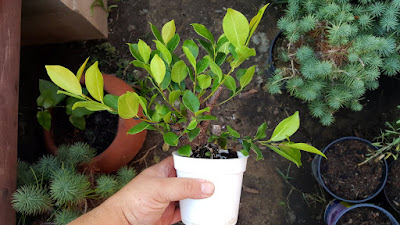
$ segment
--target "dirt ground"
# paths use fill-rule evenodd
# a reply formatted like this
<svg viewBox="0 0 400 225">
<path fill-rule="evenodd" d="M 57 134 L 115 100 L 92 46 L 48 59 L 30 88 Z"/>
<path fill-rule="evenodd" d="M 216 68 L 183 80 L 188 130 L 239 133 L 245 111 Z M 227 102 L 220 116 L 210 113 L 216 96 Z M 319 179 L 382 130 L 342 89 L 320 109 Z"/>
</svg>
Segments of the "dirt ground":
<svg viewBox="0 0 400 225">
<path fill-rule="evenodd" d="M 100 70 L 109 73 L 114 73 L 119 70 L 125 79 L 139 79 L 144 73 L 131 67 L 127 69 L 123 66 L 133 59 L 126 44 L 136 42 L 141 39 L 149 43 L 153 40 L 148 21 L 160 29 L 164 23 L 174 19 L 181 40 L 197 36 L 191 27 L 191 23 L 202 23 L 218 37 L 222 32 L 222 20 L 227 8 L 233 8 L 241 12 L 249 19 L 256 14 L 259 8 L 268 1 L 258 0 L 134 0 L 122 0 L 118 1 L 109 1 L 109 5 L 115 4 L 119 6 L 112 9 L 109 15 L 109 40 L 78 42 L 54 45 L 34 46 L 26 46 L 22 48 L 20 89 L 19 154 L 22 159 L 33 160 L 43 153 L 43 145 L 41 141 L 41 130 L 36 121 L 35 99 L 39 94 L 37 84 L 39 78 L 45 78 L 44 64 L 61 64 L 76 71 L 86 57 L 92 54 L 100 60 Z M 257 50 L 257 56 L 246 62 L 247 66 L 258 64 L 257 74 L 245 92 L 231 101 L 215 109 L 214 115 L 218 115 L 218 124 L 231 126 L 243 134 L 253 135 L 260 124 L 266 121 L 269 127 L 266 134 L 270 135 L 278 122 L 297 111 L 300 111 L 301 123 L 300 130 L 292 137 L 294 141 L 309 143 L 322 150 L 329 142 L 344 136 L 356 136 L 371 140 L 384 128 L 384 122 L 394 119 L 399 114 L 395 107 L 400 104 L 399 80 L 392 78 L 383 78 L 379 89 L 366 95 L 363 101 L 364 110 L 360 112 L 341 111 L 336 114 L 336 121 L 331 127 L 324 127 L 308 114 L 307 107 L 300 100 L 290 97 L 286 94 L 272 96 L 265 91 L 266 74 L 269 43 L 278 32 L 276 21 L 283 13 L 284 5 L 274 4 L 269 6 L 250 44 Z M 264 153 L 265 160 L 256 161 L 253 153 L 249 159 L 247 169 L 244 178 L 238 225 L 262 225 L 323 224 L 323 213 L 325 206 L 332 198 L 323 191 L 312 176 L 311 169 L 312 155 L 302 154 L 303 167 L 299 168 L 265 148 Z M 172 149 L 168 152 L 163 152 L 161 138 L 157 133 L 149 132 L 144 147 L 132 163 L 135 167 L 142 169 L 169 155 Z M 229 93 L 224 93 L 222 99 L 227 97 Z M 103 46 L 116 48 L 108 50 Z"/>
</svg>

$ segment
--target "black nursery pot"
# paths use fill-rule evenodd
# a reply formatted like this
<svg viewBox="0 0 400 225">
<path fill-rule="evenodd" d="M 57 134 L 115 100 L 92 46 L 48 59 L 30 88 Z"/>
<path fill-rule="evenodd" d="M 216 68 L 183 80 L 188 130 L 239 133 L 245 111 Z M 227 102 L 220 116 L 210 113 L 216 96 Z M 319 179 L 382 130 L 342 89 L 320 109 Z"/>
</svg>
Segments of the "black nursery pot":
<svg viewBox="0 0 400 225">
<path fill-rule="evenodd" d="M 387 184 L 386 184 L 384 189 L 384 193 L 386 200 L 394 210 L 396 212 L 400 215 L 400 192 L 397 191 L 400 189 L 400 173 L 397 172 L 400 171 L 400 163 L 396 160 L 390 164 L 389 168 Z M 395 186 L 399 186 L 396 188 L 395 190 Z"/>
<path fill-rule="evenodd" d="M 275 46 L 277 39 L 281 36 L 282 32 L 283 31 L 279 31 L 279 32 L 275 37 L 271 43 L 269 50 L 269 52 L 268 63 L 269 67 L 266 73 L 267 73 L 267 77 L 271 77 L 273 73 L 274 73 L 276 69 L 273 63 L 273 50 Z"/>
<path fill-rule="evenodd" d="M 334 191 L 329 188 L 325 183 L 322 176 L 323 176 L 321 169 L 321 164 L 323 157 L 318 155 L 314 157 L 312 164 L 312 170 L 315 178 L 326 191 L 335 198 L 345 202 L 356 203 L 361 203 L 370 200 L 380 193 L 383 189 L 387 181 L 388 169 L 387 163 L 385 159 L 382 159 L 383 164 L 382 167 L 382 176 L 379 183 L 373 193 L 366 197 L 362 199 L 347 199 L 346 197 L 340 196 L 334 193 Z M 343 137 L 332 142 L 321 151 L 326 154 L 326 151 L 337 144 L 341 142 L 353 140 L 358 141 L 365 144 L 376 151 L 378 148 L 372 145 L 372 143 L 364 139 L 356 137 Z M 343 175 L 338 173 L 338 176 L 345 176 Z M 352 192 L 349 189 L 348 192 Z M 347 157 L 352 157 L 351 155 Z M 328 158 L 327 160 L 329 160 L 329 156 Z"/>
</svg>

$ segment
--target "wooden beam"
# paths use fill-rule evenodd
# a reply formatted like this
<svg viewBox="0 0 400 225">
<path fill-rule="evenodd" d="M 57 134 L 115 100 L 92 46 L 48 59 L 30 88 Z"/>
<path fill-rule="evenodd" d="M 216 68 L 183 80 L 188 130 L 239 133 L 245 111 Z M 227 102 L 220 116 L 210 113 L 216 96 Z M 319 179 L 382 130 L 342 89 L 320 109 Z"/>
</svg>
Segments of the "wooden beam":
<svg viewBox="0 0 400 225">
<path fill-rule="evenodd" d="M 20 51 L 21 5 L 21 0 L 0 0 L 0 92 L 1 90 L 0 99 L 0 225 L 16 225 L 16 220 L 15 213 L 11 205 L 11 198 L 16 186 L 17 150 L 18 128 L 18 104 L 19 82 Z"/>
</svg>

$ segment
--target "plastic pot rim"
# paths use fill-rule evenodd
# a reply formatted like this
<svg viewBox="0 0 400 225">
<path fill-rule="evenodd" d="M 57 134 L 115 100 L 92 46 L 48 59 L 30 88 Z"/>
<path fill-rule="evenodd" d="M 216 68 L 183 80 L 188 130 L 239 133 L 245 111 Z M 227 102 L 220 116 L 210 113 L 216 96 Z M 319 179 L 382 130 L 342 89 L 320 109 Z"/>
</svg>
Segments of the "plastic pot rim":
<svg viewBox="0 0 400 225">
<path fill-rule="evenodd" d="M 393 203 L 391 202 L 393 201 L 390 201 L 388 196 L 387 193 L 386 188 L 387 190 L 387 186 L 386 184 L 383 191 L 384 193 L 385 199 L 389 204 L 394 211 L 399 214 L 400 214 L 400 210 L 394 207 Z M 390 163 L 388 170 L 389 171 L 388 173 L 388 177 L 389 179 L 389 175 L 391 168 L 397 160 L 394 160 L 394 161 Z"/>
</svg>

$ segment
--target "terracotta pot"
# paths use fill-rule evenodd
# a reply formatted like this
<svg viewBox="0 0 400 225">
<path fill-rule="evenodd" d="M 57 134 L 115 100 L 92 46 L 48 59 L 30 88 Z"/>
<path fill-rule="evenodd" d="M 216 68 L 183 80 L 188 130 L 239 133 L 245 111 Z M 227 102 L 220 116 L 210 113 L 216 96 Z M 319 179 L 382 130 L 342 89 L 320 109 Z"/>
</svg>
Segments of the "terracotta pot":
<svg viewBox="0 0 400 225">
<path fill-rule="evenodd" d="M 110 173 L 115 171 L 125 165 L 135 157 L 143 145 L 146 135 L 146 130 L 134 135 L 127 135 L 128 130 L 142 121 L 139 120 L 119 118 L 117 134 L 110 146 L 100 154 L 93 158 L 91 162 L 86 166 L 90 171 L 104 173 Z M 120 96 L 128 91 L 133 91 L 132 87 L 130 86 L 122 80 L 112 75 L 103 74 L 104 84 L 104 89 L 107 93 Z M 57 147 L 54 141 L 52 130 L 48 131 L 44 130 L 44 138 L 47 150 L 53 154 L 57 154 Z M 139 112 L 139 116 L 143 116 L 141 106 Z M 84 77 L 83 75 L 81 83 L 84 83 Z"/>
</svg>

